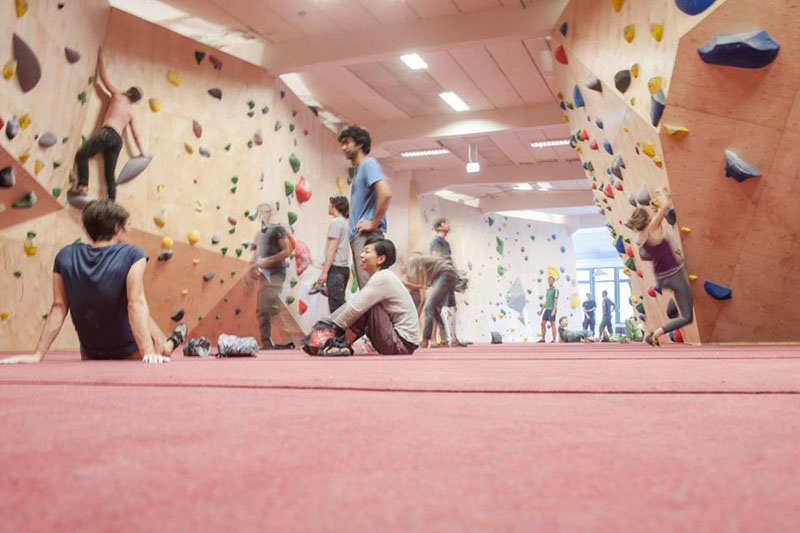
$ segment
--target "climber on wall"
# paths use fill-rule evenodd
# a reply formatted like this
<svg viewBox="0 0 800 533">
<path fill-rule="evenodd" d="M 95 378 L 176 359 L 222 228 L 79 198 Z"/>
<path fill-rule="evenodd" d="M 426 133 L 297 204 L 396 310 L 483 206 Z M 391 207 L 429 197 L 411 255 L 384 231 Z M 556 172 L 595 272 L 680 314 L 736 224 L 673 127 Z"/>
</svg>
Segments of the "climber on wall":
<svg viewBox="0 0 800 533">
<path fill-rule="evenodd" d="M 125 208 L 109 200 L 93 200 L 82 213 L 83 226 L 93 241 L 91 245 L 77 242 L 65 246 L 56 255 L 53 271 L 53 302 L 34 354 L 13 356 L 0 361 L 0 363 L 35 363 L 43 359 L 60 331 L 67 316 L 70 311 L 80 342 L 82 359 L 141 359 L 147 363 L 169 362 L 171 353 L 184 341 L 187 325 L 181 322 L 166 339 L 150 315 L 144 289 L 145 253 L 140 247 L 124 242 L 130 215 Z"/>
<path fill-rule="evenodd" d="M 88 190 L 89 171 L 88 166 L 88 159 L 102 151 L 104 160 L 104 173 L 107 189 L 108 198 L 113 201 L 116 199 L 116 184 L 115 171 L 118 158 L 123 145 L 122 135 L 125 128 L 129 126 L 140 155 L 144 153 L 134 123 L 132 112 L 132 105 L 138 102 L 142 97 L 142 90 L 134 85 L 122 93 L 107 78 L 103 60 L 102 49 L 98 49 L 98 65 L 99 77 L 106 92 L 110 94 L 111 99 L 103 120 L 102 128 L 83 144 L 76 154 L 75 158 L 78 174 L 78 180 L 68 192 L 68 197 L 85 196 Z"/>
<path fill-rule="evenodd" d="M 670 320 L 660 327 L 646 336 L 645 341 L 652 346 L 659 346 L 659 337 L 663 335 L 692 323 L 694 318 L 692 296 L 688 278 L 683 264 L 672 248 L 671 244 L 664 234 L 662 228 L 662 223 L 667 213 L 672 206 L 671 199 L 668 194 L 663 194 L 663 199 L 660 207 L 652 218 L 650 212 L 645 207 L 637 207 L 633 212 L 627 224 L 632 229 L 639 232 L 639 242 L 641 247 L 652 260 L 656 280 L 662 288 L 671 290 L 674 294 L 680 316 Z"/>
</svg>

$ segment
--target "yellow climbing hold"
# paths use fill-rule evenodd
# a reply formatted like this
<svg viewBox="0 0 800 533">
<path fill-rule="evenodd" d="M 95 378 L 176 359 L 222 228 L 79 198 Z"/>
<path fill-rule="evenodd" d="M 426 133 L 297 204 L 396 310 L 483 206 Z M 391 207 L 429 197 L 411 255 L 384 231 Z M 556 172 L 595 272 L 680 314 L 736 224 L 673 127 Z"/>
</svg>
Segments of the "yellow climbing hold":
<svg viewBox="0 0 800 533">
<path fill-rule="evenodd" d="M 165 211 L 163 209 L 152 218 L 154 222 L 159 228 L 163 228 L 166 224 L 168 220 L 168 217 Z"/>
<path fill-rule="evenodd" d="M 200 201 L 199 200 L 195 202 L 194 210 L 198 212 L 203 212 L 204 210 L 204 204 Z"/>
<path fill-rule="evenodd" d="M 161 107 L 161 101 L 155 98 L 150 98 L 149 101 L 149 105 L 152 112 L 156 112 L 160 111 Z"/>
<path fill-rule="evenodd" d="M 193 146 L 191 146 L 188 142 L 184 142 L 184 147 L 186 152 L 191 155 L 192 154 L 193 154 L 195 150 Z"/>
<path fill-rule="evenodd" d="M 662 41 L 663 35 L 663 24 L 657 23 L 652 23 L 650 27 L 650 32 L 654 40 L 658 42 Z"/>
<path fill-rule="evenodd" d="M 648 81 L 648 89 L 650 94 L 654 94 L 658 92 L 658 91 L 662 89 L 663 82 L 663 78 L 660 76 L 655 76 Z"/>
<path fill-rule="evenodd" d="M 629 298 L 631 299 L 631 303 L 635 305 L 638 303 L 639 299 L 637 295 L 633 295 Z"/>
<path fill-rule="evenodd" d="M 195 265 L 199 264 L 200 260 L 199 258 L 194 258 L 193 260 L 193 264 Z"/>
<path fill-rule="evenodd" d="M 41 161 L 37 159 L 35 162 L 34 167 L 34 171 L 35 175 L 38 175 L 40 171 L 44 168 L 44 163 Z"/>
<path fill-rule="evenodd" d="M 653 162 L 658 168 L 662 168 L 663 164 L 661 157 L 655 156 L 653 158 Z"/>
<path fill-rule="evenodd" d="M 698 279 L 698 276 L 694 274 L 689 274 L 688 278 L 689 278 L 690 281 L 694 281 Z"/>
<path fill-rule="evenodd" d="M 182 296 L 186 296 L 188 294 L 188 290 L 189 289 L 185 288 L 181 290 L 181 294 Z"/>
<path fill-rule="evenodd" d="M 181 77 L 179 73 L 170 68 L 167 73 L 167 80 L 176 87 L 179 87 L 181 83 Z"/>
<path fill-rule="evenodd" d="M 647 141 L 644 145 L 642 149 L 643 153 L 649 157 L 651 158 L 654 157 L 655 153 L 653 144 L 649 141 Z"/>
<path fill-rule="evenodd" d="M 28 160 L 30 156 L 30 154 L 29 150 L 24 151 L 26 152 L 21 153 L 18 157 L 21 163 L 25 164 Z"/>
<path fill-rule="evenodd" d="M 580 298 L 578 294 L 577 293 L 573 293 L 570 297 L 570 298 L 569 302 L 572 309 L 576 309 L 580 304 Z"/>
<path fill-rule="evenodd" d="M 614 11 L 616 12 L 620 12 L 623 6 L 625 0 L 611 0 L 611 4 Z"/>
<path fill-rule="evenodd" d="M 173 239 L 167 236 L 166 236 L 162 238 L 161 244 L 161 248 L 166 250 L 172 248 L 174 243 Z"/>
<path fill-rule="evenodd" d="M 672 138 L 677 140 L 683 138 L 688 134 L 689 130 L 687 127 L 681 126 L 676 126 L 669 124 L 663 124 L 663 128 L 666 134 Z"/>
<path fill-rule="evenodd" d="M 19 125 L 21 129 L 25 129 L 31 124 L 31 120 L 30 116 L 26 112 L 19 120 Z"/>
<path fill-rule="evenodd" d="M 15 0 L 15 8 L 17 17 L 20 18 L 26 14 L 28 10 L 28 4 L 26 0 Z"/>
<path fill-rule="evenodd" d="M 557 268 L 552 266 L 548 266 L 547 269 L 548 275 L 549 277 L 553 277 L 556 281 L 560 278 L 560 274 L 558 269 Z"/>
<path fill-rule="evenodd" d="M 634 106 L 636 101 L 635 97 L 632 97 L 630 100 L 630 105 L 633 106 Z"/>
<path fill-rule="evenodd" d="M 640 64 L 636 63 L 630 67 L 630 72 L 633 78 L 638 78 L 639 70 L 639 65 Z"/>
<path fill-rule="evenodd" d="M 340 195 L 345 195 L 344 181 L 341 177 L 337 177 L 336 182 L 337 190 Z"/>
<path fill-rule="evenodd" d="M 0 312 L 0 319 L 2 320 L 6 320 L 10 315 L 11 314 L 7 311 L 2 311 L 4 312 Z"/>
<path fill-rule="evenodd" d="M 684 226 L 680 228 L 680 231 L 683 233 L 687 233 L 691 232 L 691 229 L 689 227 L 685 226 Z"/>
<path fill-rule="evenodd" d="M 187 238 L 188 242 L 192 245 L 196 244 L 199 240 L 200 238 L 200 234 L 199 230 L 194 230 L 190 231 L 187 235 Z"/>
<path fill-rule="evenodd" d="M 623 126 L 623 128 L 622 128 L 624 132 L 628 133 L 629 132 L 629 128 L 627 126 Z"/>
<path fill-rule="evenodd" d="M 629 276 L 631 275 L 631 271 L 628 267 L 624 267 L 623 269 L 623 273 L 627 276 Z"/>
<path fill-rule="evenodd" d="M 33 241 L 32 237 L 27 237 L 23 244 L 23 249 L 26 256 L 32 256 L 36 254 L 38 250 L 38 248 Z"/>
<path fill-rule="evenodd" d="M 623 36 L 625 40 L 629 43 L 630 43 L 634 40 L 635 34 L 635 25 L 631 25 L 624 26 L 623 32 Z"/>
<path fill-rule="evenodd" d="M 675 252 L 678 255 L 682 255 L 682 250 L 680 249 L 676 249 Z"/>
<path fill-rule="evenodd" d="M 14 58 L 6 63 L 3 67 L 2 72 L 4 79 L 9 80 L 13 76 L 16 71 L 18 62 Z"/>
</svg>

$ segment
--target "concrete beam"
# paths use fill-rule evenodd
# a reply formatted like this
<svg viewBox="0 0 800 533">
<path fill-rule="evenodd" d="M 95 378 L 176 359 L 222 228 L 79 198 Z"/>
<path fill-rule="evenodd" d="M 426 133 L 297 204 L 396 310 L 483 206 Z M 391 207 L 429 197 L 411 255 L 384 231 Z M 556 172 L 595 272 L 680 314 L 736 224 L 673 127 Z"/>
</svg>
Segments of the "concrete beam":
<svg viewBox="0 0 800 533">
<path fill-rule="evenodd" d="M 533 210 L 560 207 L 571 207 L 593 205 L 593 197 L 591 191 L 516 191 L 512 193 L 482 198 L 479 204 L 479 210 L 484 213 L 489 212 L 517 210 Z"/>
<path fill-rule="evenodd" d="M 434 192 L 457 184 L 538 182 L 545 181 L 553 182 L 580 179 L 584 178 L 585 174 L 579 161 L 572 162 L 550 162 L 534 164 L 494 166 L 484 166 L 479 173 L 473 174 L 466 173 L 466 168 L 439 170 L 412 171 L 413 179 L 420 194 Z"/>
</svg>

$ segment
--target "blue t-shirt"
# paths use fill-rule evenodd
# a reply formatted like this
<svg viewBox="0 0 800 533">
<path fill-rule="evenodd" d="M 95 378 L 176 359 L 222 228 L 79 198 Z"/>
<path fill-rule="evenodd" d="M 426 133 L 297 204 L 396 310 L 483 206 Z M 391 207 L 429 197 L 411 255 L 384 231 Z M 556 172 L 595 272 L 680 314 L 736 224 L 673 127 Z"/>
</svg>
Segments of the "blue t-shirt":
<svg viewBox="0 0 800 533">
<path fill-rule="evenodd" d="M 96 248 L 87 244 L 73 243 L 61 249 L 56 256 L 53 271 L 62 276 L 68 303 L 81 345 L 81 352 L 91 358 L 104 358 L 123 357 L 134 352 L 138 349 L 128 318 L 128 306 L 126 280 L 130 267 L 146 255 L 140 247 L 123 243 Z"/>
<path fill-rule="evenodd" d="M 357 236 L 356 226 L 359 221 L 364 220 L 371 221 L 374 217 L 377 199 L 377 194 L 373 188 L 374 184 L 384 179 L 383 171 L 378 161 L 371 157 L 365 157 L 357 168 L 351 187 L 349 230 L 349 236 L 351 240 Z M 387 229 L 387 223 L 385 215 L 381 220 L 377 229 L 385 233 Z"/>
<path fill-rule="evenodd" d="M 606 317 L 610 317 L 612 312 L 612 307 L 615 307 L 615 305 L 608 297 L 604 298 L 602 304 L 603 312 L 603 316 Z"/>
<path fill-rule="evenodd" d="M 583 307 L 587 312 L 587 314 L 590 320 L 595 320 L 595 315 L 596 303 L 593 299 L 589 299 L 583 303 Z"/>
</svg>

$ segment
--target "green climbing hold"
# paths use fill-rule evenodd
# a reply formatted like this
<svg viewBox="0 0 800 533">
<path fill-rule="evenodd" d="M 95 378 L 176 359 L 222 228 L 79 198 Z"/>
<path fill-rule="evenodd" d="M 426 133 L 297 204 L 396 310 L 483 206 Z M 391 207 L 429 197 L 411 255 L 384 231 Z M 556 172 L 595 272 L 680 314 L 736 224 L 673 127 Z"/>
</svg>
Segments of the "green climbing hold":
<svg viewBox="0 0 800 533">
<path fill-rule="evenodd" d="M 638 312 L 643 314 L 645 313 L 645 309 L 643 304 L 644 303 L 640 302 L 638 304 L 637 302 L 636 308 Z"/>
<path fill-rule="evenodd" d="M 58 198 L 60 195 L 62 191 L 60 187 L 53 187 L 52 190 L 52 194 L 54 198 Z"/>
<path fill-rule="evenodd" d="M 237 248 L 236 250 L 235 248 L 235 253 L 237 257 L 237 258 L 241 257 L 243 250 L 239 248 Z"/>
<path fill-rule="evenodd" d="M 248 140 L 247 145 L 247 147 L 251 149 L 253 146 L 254 145 L 252 140 Z"/>
<path fill-rule="evenodd" d="M 18 270 L 13 272 L 13 276 L 16 278 L 21 278 L 22 274 L 22 272 Z"/>
<path fill-rule="evenodd" d="M 227 247 L 223 247 L 222 249 L 221 247 L 221 252 L 224 257 L 227 253 L 228 249 Z"/>
<path fill-rule="evenodd" d="M 298 215 L 294 212 L 293 211 L 289 211 L 288 213 L 288 217 L 289 225 L 293 225 L 297 220 L 298 219 Z"/>
<path fill-rule="evenodd" d="M 286 301 L 287 305 L 292 305 L 290 304 L 294 303 L 295 299 L 293 296 L 287 296 Z"/>
<path fill-rule="evenodd" d="M 95 77 L 94 76 L 90 76 L 88 79 L 88 81 L 87 85 L 92 85 L 94 83 L 95 79 Z"/>
<path fill-rule="evenodd" d="M 254 115 L 254 111 L 249 111 L 247 114 L 248 117 L 252 118 Z"/>
<path fill-rule="evenodd" d="M 233 176 L 230 181 L 234 184 L 237 184 L 239 179 L 238 176 Z"/>
<path fill-rule="evenodd" d="M 297 285 L 298 282 L 297 279 L 293 278 L 290 281 L 290 287 L 293 288 Z"/>
<path fill-rule="evenodd" d="M 250 100 L 247 104 L 249 109 L 251 110 L 254 109 L 255 104 L 254 101 Z"/>
<path fill-rule="evenodd" d="M 293 123 L 289 125 L 289 129 L 291 133 L 292 132 L 295 130 L 295 126 Z"/>
<path fill-rule="evenodd" d="M 235 233 L 236 228 L 235 227 L 231 227 L 229 230 L 229 234 L 231 234 L 231 235 Z"/>
<path fill-rule="evenodd" d="M 292 168 L 292 169 L 295 173 L 299 172 L 301 164 L 300 161 L 294 153 L 292 153 L 289 158 L 289 162 Z"/>
<path fill-rule="evenodd" d="M 490 227 L 493 226 L 494 222 L 495 222 L 493 218 L 492 217 L 488 217 L 488 221 L 487 219 L 488 224 Z"/>
<path fill-rule="evenodd" d="M 625 266 L 629 268 L 631 270 L 636 270 L 636 266 L 634 261 L 632 257 L 631 259 L 630 257 L 624 262 Z"/>
<path fill-rule="evenodd" d="M 496 237 L 497 246 L 496 249 L 498 253 L 498 254 L 503 255 L 504 251 L 504 244 L 502 240 L 498 237 Z"/>
<path fill-rule="evenodd" d="M 81 103 L 83 105 L 87 103 L 87 95 L 86 91 L 82 91 L 82 92 L 78 94 L 78 99 Z"/>
<path fill-rule="evenodd" d="M 230 192 L 234 194 L 237 192 L 237 188 L 238 187 L 234 186 L 232 188 L 231 186 Z"/>
<path fill-rule="evenodd" d="M 231 145 L 231 143 L 229 143 L 224 147 L 225 151 L 230 151 Z"/>
<path fill-rule="evenodd" d="M 62 164 L 63 163 L 59 160 L 54 160 L 53 163 L 53 168 L 55 169 L 59 168 Z"/>
<path fill-rule="evenodd" d="M 37 200 L 36 194 L 32 191 L 26 194 L 18 200 L 11 204 L 13 208 L 24 209 L 30 208 L 36 204 Z"/>
<path fill-rule="evenodd" d="M 505 272 L 505 271 L 504 267 L 502 265 L 498 265 L 497 268 L 497 272 L 499 276 L 503 276 Z"/>
<path fill-rule="evenodd" d="M 284 182 L 285 190 L 285 194 L 287 197 L 294 193 L 294 184 L 287 180 L 287 181 Z"/>
</svg>

